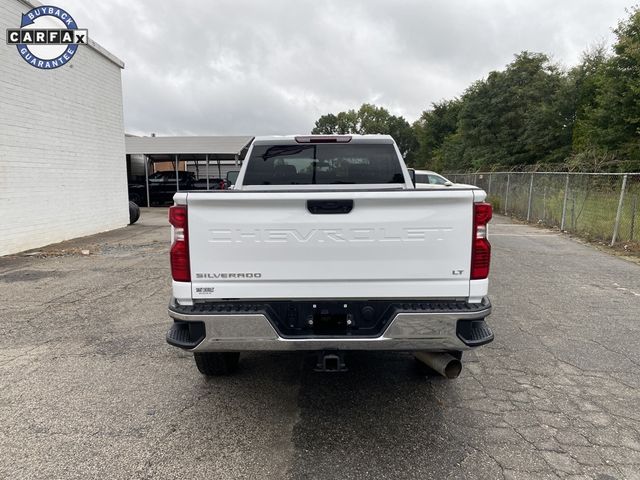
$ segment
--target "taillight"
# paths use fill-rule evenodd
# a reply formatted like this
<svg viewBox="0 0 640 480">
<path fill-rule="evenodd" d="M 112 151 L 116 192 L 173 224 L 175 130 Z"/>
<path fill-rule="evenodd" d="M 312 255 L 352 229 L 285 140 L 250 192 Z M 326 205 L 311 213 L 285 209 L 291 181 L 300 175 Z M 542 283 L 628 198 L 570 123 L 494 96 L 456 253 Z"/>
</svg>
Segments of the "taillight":
<svg viewBox="0 0 640 480">
<path fill-rule="evenodd" d="M 471 280 L 484 279 L 488 277 L 490 264 L 491 250 L 491 246 L 487 238 L 487 223 L 492 219 L 492 206 L 488 203 L 484 202 L 474 203 L 474 217 L 470 276 Z"/>
<path fill-rule="evenodd" d="M 172 275 L 173 280 L 181 282 L 191 282 L 188 241 L 188 219 L 186 206 L 172 206 L 169 210 L 169 221 L 173 228 L 173 242 L 170 251 L 170 259 Z"/>
</svg>

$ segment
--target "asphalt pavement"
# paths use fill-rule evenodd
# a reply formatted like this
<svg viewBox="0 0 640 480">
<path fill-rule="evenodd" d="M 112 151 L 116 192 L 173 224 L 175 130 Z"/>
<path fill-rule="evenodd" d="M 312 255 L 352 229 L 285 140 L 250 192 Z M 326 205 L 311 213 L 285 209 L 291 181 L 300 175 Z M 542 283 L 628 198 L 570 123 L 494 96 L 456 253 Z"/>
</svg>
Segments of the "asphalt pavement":
<svg viewBox="0 0 640 480">
<path fill-rule="evenodd" d="M 170 288 L 167 253 L 169 237 L 165 209 L 144 209 L 138 225 L 49 247 L 32 256 L 0 257 L 0 478 L 203 478 L 346 479 L 551 478 L 640 479 L 640 266 L 547 230 L 513 223 L 499 216 L 492 223 L 493 260 L 490 292 L 494 309 L 489 321 L 497 340 L 467 356 L 462 375 L 456 381 L 421 376 L 410 355 L 397 353 L 359 353 L 348 356 L 348 373 L 316 374 L 307 354 L 261 353 L 243 355 L 237 375 L 207 380 L 197 372 L 191 355 L 166 345 L 164 335 L 170 324 L 166 311 Z"/>
</svg>

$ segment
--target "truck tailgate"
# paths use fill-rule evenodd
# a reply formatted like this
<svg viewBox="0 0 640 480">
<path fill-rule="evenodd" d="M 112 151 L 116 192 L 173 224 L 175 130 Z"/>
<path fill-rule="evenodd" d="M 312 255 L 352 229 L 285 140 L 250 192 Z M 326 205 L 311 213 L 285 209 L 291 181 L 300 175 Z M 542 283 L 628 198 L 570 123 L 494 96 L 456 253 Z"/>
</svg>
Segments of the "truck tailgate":
<svg viewBox="0 0 640 480">
<path fill-rule="evenodd" d="M 293 192 L 238 192 L 231 191 L 187 193 L 192 291 L 193 299 L 239 299 L 364 298 L 461 298 L 469 296 L 469 276 L 472 230 L 473 190 L 440 190 Z M 308 201 L 353 200 L 353 209 L 348 213 L 312 214 L 307 207 Z"/>
</svg>

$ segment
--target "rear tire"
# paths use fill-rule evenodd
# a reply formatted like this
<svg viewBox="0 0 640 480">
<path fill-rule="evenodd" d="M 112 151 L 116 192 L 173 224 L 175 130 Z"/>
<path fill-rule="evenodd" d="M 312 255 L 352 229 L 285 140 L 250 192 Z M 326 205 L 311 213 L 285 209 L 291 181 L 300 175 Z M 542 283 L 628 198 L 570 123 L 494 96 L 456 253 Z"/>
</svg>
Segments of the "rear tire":
<svg viewBox="0 0 640 480">
<path fill-rule="evenodd" d="M 129 208 L 130 224 L 135 224 L 138 220 L 140 216 L 140 210 L 139 206 L 135 203 L 131 201 L 129 203 Z"/>
<path fill-rule="evenodd" d="M 194 355 L 195 362 L 198 369 L 203 375 L 210 376 L 216 376 L 229 375 L 237 370 L 239 361 L 240 353 L 238 352 L 196 352 Z"/>
</svg>

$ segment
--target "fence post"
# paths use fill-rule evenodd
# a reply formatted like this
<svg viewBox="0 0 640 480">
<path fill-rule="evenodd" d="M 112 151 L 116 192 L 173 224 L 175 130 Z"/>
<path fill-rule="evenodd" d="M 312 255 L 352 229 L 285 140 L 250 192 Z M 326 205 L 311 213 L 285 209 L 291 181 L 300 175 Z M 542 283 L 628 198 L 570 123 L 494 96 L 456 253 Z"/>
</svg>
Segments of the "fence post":
<svg viewBox="0 0 640 480">
<path fill-rule="evenodd" d="M 632 210 L 631 222 L 630 229 L 630 241 L 634 241 L 635 231 L 635 218 L 637 213 L 638 195 L 634 195 L 633 199 Z"/>
<path fill-rule="evenodd" d="M 626 173 L 623 177 L 618 206 L 616 216 L 612 238 L 610 246 L 614 246 L 617 239 L 619 226 L 622 213 L 624 198 L 626 188 L 627 178 Z"/>
<path fill-rule="evenodd" d="M 569 178 L 569 174 L 567 174 L 566 177 L 563 204 L 560 231 L 564 231 L 565 229 L 566 211 L 568 196 Z"/>
<path fill-rule="evenodd" d="M 527 215 L 526 219 L 528 223 L 529 222 L 530 218 L 532 202 L 533 184 L 534 180 L 534 173 L 531 173 L 531 177 L 530 184 L 528 202 Z"/>
<path fill-rule="evenodd" d="M 510 173 L 508 173 L 507 176 L 507 183 L 506 188 L 505 197 L 504 214 L 507 215 L 508 204 L 508 200 L 510 183 Z"/>
<path fill-rule="evenodd" d="M 493 174 L 489 173 L 488 186 L 488 193 L 487 191 L 488 196 L 491 195 L 491 189 L 492 179 L 492 175 Z"/>
</svg>

